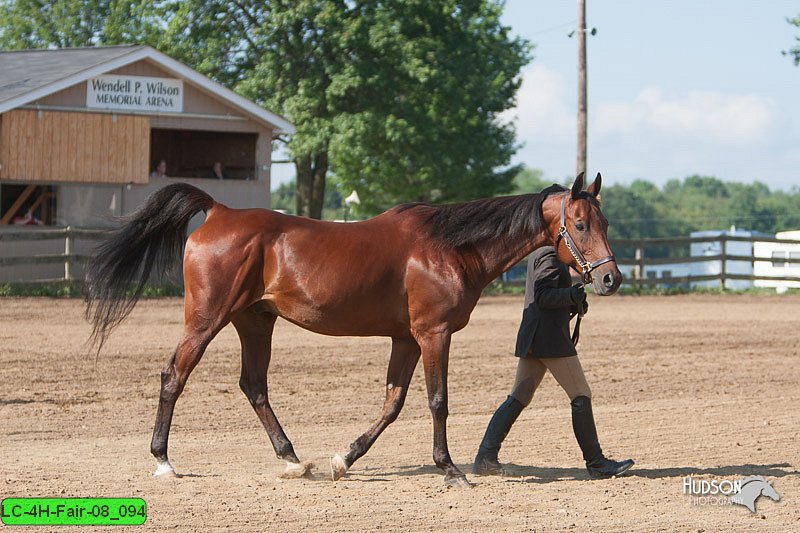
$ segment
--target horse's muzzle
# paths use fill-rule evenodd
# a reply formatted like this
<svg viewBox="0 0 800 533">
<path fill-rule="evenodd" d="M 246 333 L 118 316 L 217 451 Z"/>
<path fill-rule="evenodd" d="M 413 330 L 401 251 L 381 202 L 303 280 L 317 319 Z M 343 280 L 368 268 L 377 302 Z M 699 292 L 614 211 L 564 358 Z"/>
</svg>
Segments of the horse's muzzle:
<svg viewBox="0 0 800 533">
<path fill-rule="evenodd" d="M 606 296 L 614 294 L 620 286 L 622 281 L 622 275 L 615 262 L 611 261 L 598 267 L 592 271 L 592 281 L 593 287 L 596 293 L 602 296 Z"/>
</svg>

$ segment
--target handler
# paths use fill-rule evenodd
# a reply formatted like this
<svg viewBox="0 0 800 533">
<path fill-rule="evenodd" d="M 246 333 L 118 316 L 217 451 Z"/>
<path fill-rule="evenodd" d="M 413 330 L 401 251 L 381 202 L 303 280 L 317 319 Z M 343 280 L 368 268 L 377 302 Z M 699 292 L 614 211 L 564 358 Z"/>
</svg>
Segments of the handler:
<svg viewBox="0 0 800 533">
<path fill-rule="evenodd" d="M 635 462 L 630 459 L 620 462 L 605 458 L 598 441 L 591 405 L 591 393 L 569 332 L 570 313 L 577 313 L 580 305 L 583 314 L 589 309 L 582 284 L 571 286 L 571 279 L 567 266 L 560 262 L 554 247 L 548 246 L 537 249 L 528 259 L 524 311 L 517 338 L 515 355 L 519 357 L 514 385 L 508 398 L 495 412 L 488 425 L 473 465 L 473 473 L 479 475 L 503 475 L 503 469 L 498 460 L 498 453 L 504 439 L 521 412 L 531 400 L 548 369 L 570 398 L 574 433 L 581 450 L 590 476 L 594 478 L 607 478 L 626 472 Z"/>
</svg>

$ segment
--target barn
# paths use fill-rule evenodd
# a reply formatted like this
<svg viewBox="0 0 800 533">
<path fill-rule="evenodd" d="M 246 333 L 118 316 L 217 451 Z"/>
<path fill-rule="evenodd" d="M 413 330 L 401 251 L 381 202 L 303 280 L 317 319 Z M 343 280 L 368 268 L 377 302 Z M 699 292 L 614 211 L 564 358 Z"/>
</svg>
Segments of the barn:
<svg viewBox="0 0 800 533">
<path fill-rule="evenodd" d="M 175 180 L 194 184 L 232 207 L 269 207 L 272 142 L 277 135 L 293 133 L 293 126 L 284 118 L 231 91 L 181 63 L 148 46 L 113 46 L 105 47 L 0 52 L 0 232 L 12 225 L 18 231 L 22 226 L 105 227 L 113 224 L 113 217 L 130 213 L 153 191 Z M 0 247 L 0 257 L 18 254 L 22 246 L 28 253 L 47 252 L 47 244 L 6 239 Z M 29 270 L 5 266 L 0 269 L 0 281 L 19 278 Z"/>
</svg>

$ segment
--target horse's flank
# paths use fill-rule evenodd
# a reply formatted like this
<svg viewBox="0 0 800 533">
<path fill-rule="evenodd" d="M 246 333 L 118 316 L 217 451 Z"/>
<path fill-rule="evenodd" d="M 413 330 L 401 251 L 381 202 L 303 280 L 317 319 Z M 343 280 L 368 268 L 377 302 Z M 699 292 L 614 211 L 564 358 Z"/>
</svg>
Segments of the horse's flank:
<svg viewBox="0 0 800 533">
<path fill-rule="evenodd" d="M 509 242 L 517 241 L 514 247 L 524 253 L 531 246 L 533 238 L 542 229 L 540 194 L 477 201 L 446 206 L 410 205 L 400 206 L 366 221 L 345 224 L 312 220 L 259 209 L 234 210 L 217 203 L 209 210 L 206 222 L 191 235 L 186 246 L 184 271 L 188 291 L 193 279 L 201 279 L 230 267 L 232 258 L 238 258 L 235 275 L 231 281 L 246 280 L 247 294 L 236 306 L 243 308 L 263 300 L 265 309 L 312 331 L 329 335 L 407 337 L 412 333 L 414 316 L 427 308 L 448 309 L 447 316 L 440 317 L 455 331 L 464 327 L 483 288 L 510 263 L 518 261 L 520 252 L 509 254 Z"/>
</svg>

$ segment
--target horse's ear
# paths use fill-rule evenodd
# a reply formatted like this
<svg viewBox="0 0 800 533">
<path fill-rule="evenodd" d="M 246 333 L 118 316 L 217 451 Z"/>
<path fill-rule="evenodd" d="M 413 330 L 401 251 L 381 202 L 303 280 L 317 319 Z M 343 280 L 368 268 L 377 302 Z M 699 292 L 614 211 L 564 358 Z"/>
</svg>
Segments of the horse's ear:
<svg viewBox="0 0 800 533">
<path fill-rule="evenodd" d="M 598 173 L 593 183 L 588 186 L 587 190 L 595 199 L 599 195 L 601 187 L 602 182 L 602 178 L 600 173 Z"/>
<path fill-rule="evenodd" d="M 582 171 L 576 178 L 572 186 L 571 191 L 571 195 L 572 199 L 577 199 L 579 194 L 583 190 L 584 184 L 584 174 Z"/>
</svg>

